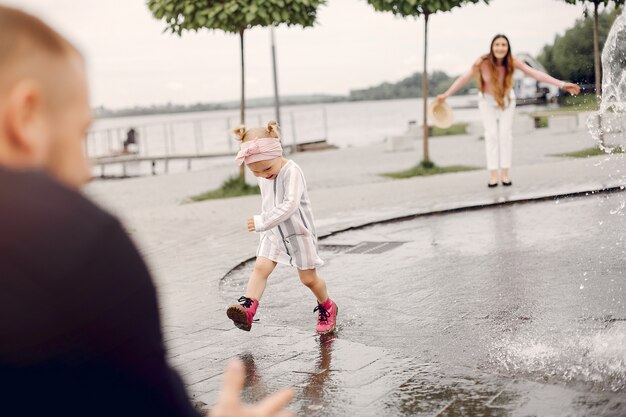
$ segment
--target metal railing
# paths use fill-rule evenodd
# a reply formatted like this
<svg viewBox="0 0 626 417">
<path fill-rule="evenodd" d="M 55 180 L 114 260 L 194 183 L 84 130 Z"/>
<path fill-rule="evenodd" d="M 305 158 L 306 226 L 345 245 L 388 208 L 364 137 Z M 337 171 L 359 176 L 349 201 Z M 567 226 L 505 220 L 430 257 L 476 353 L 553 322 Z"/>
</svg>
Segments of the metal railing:
<svg viewBox="0 0 626 417">
<path fill-rule="evenodd" d="M 104 176 L 104 165 L 121 165 L 124 177 L 128 162 L 151 162 L 153 175 L 156 161 L 164 161 L 167 170 L 169 160 L 188 159 L 187 167 L 191 169 L 191 159 L 222 157 L 236 152 L 238 145 L 232 132 L 240 123 L 237 116 L 210 117 L 212 116 L 176 118 L 176 115 L 163 115 L 163 120 L 157 120 L 135 123 L 132 118 L 113 118 L 99 121 L 102 126 L 97 126 L 87 133 L 85 150 L 93 165 L 101 168 L 101 176 Z M 298 144 L 328 139 L 328 124 L 326 107 L 287 112 L 286 122 L 280 128 L 285 147 L 289 146 L 294 153 Z M 259 112 L 248 117 L 248 126 L 265 126 L 267 121 L 274 118 L 271 114 Z M 135 130 L 136 145 L 124 149 L 124 143 L 131 128 Z"/>
</svg>

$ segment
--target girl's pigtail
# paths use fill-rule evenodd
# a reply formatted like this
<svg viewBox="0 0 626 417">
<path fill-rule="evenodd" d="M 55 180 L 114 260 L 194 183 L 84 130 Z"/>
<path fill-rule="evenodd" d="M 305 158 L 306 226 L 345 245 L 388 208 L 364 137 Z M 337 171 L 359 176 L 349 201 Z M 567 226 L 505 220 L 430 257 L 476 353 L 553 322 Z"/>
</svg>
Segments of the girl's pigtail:
<svg viewBox="0 0 626 417">
<path fill-rule="evenodd" d="M 236 136 L 236 140 L 240 141 L 242 142 L 245 136 L 246 130 L 244 125 L 240 125 L 240 126 L 233 130 L 232 133 L 234 133 Z"/>
<path fill-rule="evenodd" d="M 271 137 L 275 138 L 279 138 L 279 127 L 278 123 L 274 120 L 270 120 L 267 126 L 267 130 L 270 136 Z"/>
</svg>

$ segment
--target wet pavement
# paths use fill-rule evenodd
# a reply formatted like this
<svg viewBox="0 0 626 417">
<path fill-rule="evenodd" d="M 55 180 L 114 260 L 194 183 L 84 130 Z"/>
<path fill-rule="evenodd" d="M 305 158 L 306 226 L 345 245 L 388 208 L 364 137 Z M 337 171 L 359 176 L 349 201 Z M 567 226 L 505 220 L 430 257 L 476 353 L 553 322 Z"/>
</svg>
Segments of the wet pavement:
<svg viewBox="0 0 626 417">
<path fill-rule="evenodd" d="M 601 271 L 581 258 L 598 259 L 604 244 L 614 257 L 620 254 L 616 239 L 622 199 L 601 199 L 580 210 L 578 222 L 567 216 L 570 211 L 546 212 L 546 217 L 571 221 L 554 230 L 544 225 L 541 209 L 534 218 L 521 214 L 497 217 L 498 210 L 526 210 L 536 205 L 518 203 L 557 195 L 626 186 L 624 154 L 569 161 L 545 155 L 588 147 L 589 137 L 582 134 L 550 135 L 540 131 L 516 139 L 514 186 L 487 189 L 485 170 L 402 180 L 388 180 L 377 174 L 410 167 L 420 157 L 415 151 L 387 153 L 379 146 L 299 154 L 295 158 L 306 172 L 318 231 L 323 236 L 374 222 L 429 213 L 517 202 L 515 206 L 432 216 L 336 235 L 324 241 L 323 256 L 330 262 L 322 271 L 341 307 L 340 331 L 337 337 L 320 340 L 314 333 L 314 302 L 289 269 L 278 269 L 261 304 L 259 323 L 250 334 L 233 328 L 224 308 L 243 292 L 246 269 L 221 280 L 233 267 L 254 255 L 259 237 L 245 231 L 245 218 L 259 211 L 259 196 L 181 204 L 185 197 L 213 187 L 234 169 L 231 165 L 190 173 L 91 184 L 88 194 L 120 217 L 144 256 L 156 282 L 170 363 L 181 373 L 191 398 L 204 410 L 215 401 L 225 363 L 235 356 L 246 360 L 251 381 L 245 392 L 246 399 L 256 399 L 285 386 L 295 386 L 297 396 L 291 408 L 300 415 L 537 416 L 624 416 L 623 391 L 623 314 L 610 310 L 605 286 L 598 295 L 581 274 Z M 465 163 L 481 165 L 483 144 L 467 136 L 433 139 L 433 153 L 440 164 Z M 550 303 L 556 290 L 546 285 L 562 285 L 570 303 Z M 535 207 L 571 207 L 563 200 Z M 564 284 L 569 272 L 578 291 Z M 506 234 L 495 224 L 513 225 Z M 589 307 L 579 298 L 591 294 Z M 395 242 L 391 243 L 357 245 L 362 242 Z"/>
<path fill-rule="evenodd" d="M 332 296 L 340 307 L 338 335 L 324 338 L 312 336 L 314 300 L 289 267 L 280 267 L 273 273 L 252 333 L 228 330 L 228 323 L 219 331 L 230 350 L 222 355 L 243 357 L 248 366 L 250 381 L 244 396 L 252 401 L 284 385 L 296 386 L 296 399 L 292 407 L 299 415 L 536 416 L 626 416 L 626 285 L 624 261 L 626 257 L 626 193 L 622 192 L 440 215 L 428 215 L 413 220 L 374 226 L 333 236 L 321 242 L 322 256 L 328 263 L 319 273 L 327 279 Z M 227 276 L 220 284 L 221 297 L 225 305 L 242 294 L 251 268 L 247 264 Z M 190 384 L 191 392 L 206 392 L 200 400 L 211 403 L 219 377 Z"/>
</svg>

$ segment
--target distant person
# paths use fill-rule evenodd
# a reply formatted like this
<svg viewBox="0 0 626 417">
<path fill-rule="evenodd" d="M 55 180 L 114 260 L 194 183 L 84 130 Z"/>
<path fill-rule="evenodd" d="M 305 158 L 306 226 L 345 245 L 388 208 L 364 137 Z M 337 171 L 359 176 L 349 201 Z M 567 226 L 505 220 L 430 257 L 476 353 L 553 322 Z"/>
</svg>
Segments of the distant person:
<svg viewBox="0 0 626 417">
<path fill-rule="evenodd" d="M 480 57 L 472 66 L 468 72 L 458 78 L 445 93 L 438 96 L 437 101 L 443 102 L 469 82 L 473 77 L 477 77 L 479 84 L 479 108 L 484 127 L 487 167 L 490 173 L 489 187 L 496 187 L 501 180 L 503 186 L 512 185 L 509 173 L 512 157 L 512 130 L 516 99 L 514 92 L 512 88 L 514 70 L 519 69 L 536 80 L 552 84 L 570 93 L 575 95 L 580 93 L 580 87 L 572 83 L 555 79 L 549 75 L 530 67 L 520 59 L 515 58 L 512 54 L 509 40 L 505 35 L 499 34 L 492 39 L 489 53 Z"/>
<path fill-rule="evenodd" d="M 137 151 L 137 136 L 138 136 L 136 131 L 132 126 L 127 132 L 127 138 L 124 140 L 123 145 L 123 153 L 136 153 Z"/>
<path fill-rule="evenodd" d="M 83 150 L 83 142 L 91 121 L 84 61 L 77 49 L 40 20 L 15 9 L 0 6 L 0 416 L 127 417 L 151 416 L 188 417 L 199 415 L 189 400 L 180 377 L 167 363 L 155 288 L 149 273 L 137 250 L 116 219 L 87 200 L 77 189 L 91 176 Z M 253 407 L 243 407 L 240 402 L 240 392 L 244 382 L 244 370 L 240 362 L 234 362 L 227 368 L 222 394 L 211 416 L 284 416 L 282 409 L 292 396 L 291 391 L 284 391 Z"/>
<path fill-rule="evenodd" d="M 338 307 L 328 295 L 326 283 L 317 273 L 317 268 L 325 263 L 318 256 L 317 239 L 310 201 L 303 172 L 296 163 L 283 157 L 283 150 L 279 138 L 278 124 L 274 121 L 270 121 L 267 126 L 248 129 L 241 127 L 235 131 L 242 144 L 235 161 L 240 165 L 245 163 L 250 170 L 259 180 L 262 202 L 262 211 L 260 215 L 249 217 L 247 223 L 248 232 L 260 232 L 260 241 L 255 266 L 247 285 L 245 294 L 237 300 L 242 304 L 235 304 L 228 307 L 227 314 L 237 327 L 246 331 L 250 331 L 261 297 L 266 287 L 268 278 L 278 263 L 297 268 L 300 281 L 311 290 L 317 301 L 317 305 L 313 310 L 318 312 L 316 332 L 320 334 L 328 334 L 335 331 Z"/>
</svg>

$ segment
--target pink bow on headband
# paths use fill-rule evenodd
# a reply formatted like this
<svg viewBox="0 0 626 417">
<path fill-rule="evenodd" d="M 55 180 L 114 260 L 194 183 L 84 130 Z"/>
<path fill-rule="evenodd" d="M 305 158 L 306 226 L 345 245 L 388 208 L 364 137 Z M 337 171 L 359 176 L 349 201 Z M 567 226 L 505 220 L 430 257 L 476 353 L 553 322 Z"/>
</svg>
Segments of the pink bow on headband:
<svg viewBox="0 0 626 417">
<path fill-rule="evenodd" d="M 272 138 L 258 138 L 243 143 L 235 159 L 237 164 L 240 165 L 244 163 L 249 164 L 281 157 L 283 153 L 283 149 L 279 140 Z"/>
</svg>

